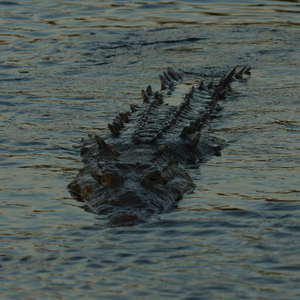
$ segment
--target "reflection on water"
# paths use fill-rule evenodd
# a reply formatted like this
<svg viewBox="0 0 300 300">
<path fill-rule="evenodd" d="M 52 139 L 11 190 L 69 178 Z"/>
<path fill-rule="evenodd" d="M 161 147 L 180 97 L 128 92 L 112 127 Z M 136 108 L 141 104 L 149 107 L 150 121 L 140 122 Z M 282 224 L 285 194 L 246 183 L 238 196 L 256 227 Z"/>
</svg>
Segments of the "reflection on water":
<svg viewBox="0 0 300 300">
<path fill-rule="evenodd" d="M 1 299 L 73 298 L 140 299 L 163 298 L 183 299 L 299 299 L 299 175 L 300 168 L 299 141 L 299 1 L 131 1 L 29 1 L 0 1 L 0 91 L 1 119 L 0 152 L 1 208 L 0 289 Z M 195 192 L 185 197 L 173 212 L 155 217 L 149 223 L 131 228 L 105 228 L 104 217 L 85 212 L 83 204 L 71 198 L 66 187 L 82 166 L 78 151 L 72 147 L 90 132 L 102 133 L 111 119 L 130 104 L 141 102 L 140 90 L 149 84 L 159 89 L 158 74 L 168 66 L 172 65 L 189 73 L 198 73 L 205 77 L 218 76 L 236 64 L 243 65 L 246 61 L 254 68 L 251 78 L 242 85 L 235 84 L 232 97 L 227 99 L 221 117 L 213 122 L 216 134 L 230 142 L 220 157 L 215 157 L 195 170 L 189 170 L 198 186 Z"/>
</svg>

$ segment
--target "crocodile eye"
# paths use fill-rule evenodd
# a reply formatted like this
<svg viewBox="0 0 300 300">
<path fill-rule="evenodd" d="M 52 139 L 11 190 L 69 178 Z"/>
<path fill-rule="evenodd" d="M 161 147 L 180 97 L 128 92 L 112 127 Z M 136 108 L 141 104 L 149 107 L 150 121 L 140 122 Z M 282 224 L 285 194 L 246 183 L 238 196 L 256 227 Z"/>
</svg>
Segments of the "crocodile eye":
<svg viewBox="0 0 300 300">
<path fill-rule="evenodd" d="M 174 178 L 173 174 L 165 171 L 155 170 L 156 171 L 149 172 L 147 176 L 146 176 L 149 183 L 156 184 L 161 184 L 165 185 L 168 182 Z"/>
<path fill-rule="evenodd" d="M 161 182 L 161 173 L 159 171 L 155 171 L 151 173 L 147 176 L 147 178 L 149 181 L 154 183 L 155 182 Z"/>
<path fill-rule="evenodd" d="M 105 186 L 109 185 L 109 179 L 107 175 L 103 175 L 102 177 L 101 175 L 100 181 L 101 185 Z"/>
<path fill-rule="evenodd" d="M 107 186 L 113 183 L 117 178 L 116 174 L 112 173 L 113 174 L 105 174 L 100 177 L 100 184 L 104 186 Z"/>
</svg>

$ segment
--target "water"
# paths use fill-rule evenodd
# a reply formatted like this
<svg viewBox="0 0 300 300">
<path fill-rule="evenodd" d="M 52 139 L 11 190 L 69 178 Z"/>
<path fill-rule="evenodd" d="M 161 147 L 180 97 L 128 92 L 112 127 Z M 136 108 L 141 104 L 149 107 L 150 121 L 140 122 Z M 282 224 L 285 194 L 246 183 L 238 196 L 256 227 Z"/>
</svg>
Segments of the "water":
<svg viewBox="0 0 300 300">
<path fill-rule="evenodd" d="M 0 158 L 1 168 L 0 291 L 1 299 L 96 299 L 300 299 L 300 263 L 299 220 L 300 210 L 299 83 L 300 1 L 232 1 L 147 1 L 33 1 L 0 1 L 0 97 L 1 113 Z M 106 228 L 102 217 L 85 211 L 85 204 L 76 202 L 65 188 L 82 166 L 78 152 L 72 147 L 90 132 L 102 132 L 117 112 L 127 110 L 130 103 L 141 103 L 140 90 L 149 84 L 159 89 L 158 74 L 169 65 L 187 71 L 217 75 L 245 62 L 253 67 L 252 77 L 245 83 L 234 87 L 238 101 L 228 100 L 224 105 L 223 116 L 213 122 L 216 134 L 231 142 L 220 157 L 215 157 L 190 172 L 198 186 L 195 192 L 185 196 L 173 212 L 155 217 L 148 223 L 130 228 Z"/>
</svg>

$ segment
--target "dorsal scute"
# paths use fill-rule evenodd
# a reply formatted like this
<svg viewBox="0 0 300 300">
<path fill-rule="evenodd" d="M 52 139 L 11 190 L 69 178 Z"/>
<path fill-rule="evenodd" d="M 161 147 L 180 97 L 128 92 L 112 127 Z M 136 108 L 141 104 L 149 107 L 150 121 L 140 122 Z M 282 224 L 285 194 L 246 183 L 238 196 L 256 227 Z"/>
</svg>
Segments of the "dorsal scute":
<svg viewBox="0 0 300 300">
<path fill-rule="evenodd" d="M 241 79 L 244 72 L 247 67 L 247 63 L 235 76 L 237 79 Z"/>
<path fill-rule="evenodd" d="M 202 80 L 197 88 L 192 87 L 185 96 L 180 104 L 173 108 L 164 103 L 164 98 L 168 99 L 172 94 L 177 85 L 184 79 L 184 75 L 180 72 L 169 67 L 159 75 L 162 91 L 154 93 L 150 84 L 141 92 L 143 100 L 143 109 L 134 104 L 130 105 L 131 110 L 136 126 L 132 127 L 138 129 L 131 133 L 128 130 L 134 144 L 154 144 L 158 143 L 159 139 L 163 138 L 163 133 L 172 131 L 177 134 L 179 125 L 183 123 L 182 129 L 179 134 L 182 139 L 192 140 L 194 134 L 201 131 L 206 125 L 210 126 L 208 122 L 211 118 L 211 115 L 220 110 L 218 103 L 219 99 L 224 99 L 227 93 L 230 92 L 230 82 L 244 73 L 251 70 L 246 65 L 236 74 L 237 67 L 234 67 L 229 73 L 224 73 L 217 83 L 214 79 L 206 86 Z M 120 113 L 112 123 L 108 125 L 111 131 L 113 136 L 119 136 L 124 129 L 130 121 L 131 113 L 127 111 L 124 113 Z M 194 106 L 203 90 L 203 99 L 207 98 L 207 93 L 210 94 L 210 101 L 205 101 L 206 104 L 204 112 L 201 107 L 201 114 L 193 120 L 189 120 L 189 124 L 184 124 L 189 117 Z"/>
<path fill-rule="evenodd" d="M 106 142 L 97 135 L 94 136 L 95 140 L 99 146 L 101 150 L 107 147 L 108 146 Z"/>
<path fill-rule="evenodd" d="M 198 92 L 205 91 L 214 90 L 211 93 L 211 100 L 202 115 L 198 116 L 195 121 L 191 121 L 189 125 L 185 125 L 180 134 L 181 139 L 190 139 L 190 145 L 197 145 L 199 141 L 198 138 L 200 138 L 200 134 L 197 134 L 193 137 L 192 135 L 197 131 L 199 132 L 205 127 L 205 123 L 211 127 L 208 122 L 211 118 L 212 114 L 220 110 L 220 106 L 218 104 L 218 100 L 226 98 L 227 93 L 231 91 L 230 83 L 234 80 L 234 76 L 237 79 L 242 79 L 242 75 L 244 74 L 250 75 L 251 66 L 247 68 L 246 64 L 236 75 L 237 66 L 232 69 L 228 74 L 224 73 L 218 84 L 215 85 L 213 79 L 206 87 L 203 81 L 200 81 L 198 88 L 197 87 Z M 189 103 L 190 98 L 191 99 L 192 95 L 191 91 L 196 91 L 193 88 L 186 96 L 183 102 L 183 106 Z"/>
<path fill-rule="evenodd" d="M 173 79 L 176 81 L 177 81 L 181 80 L 179 79 L 177 74 L 176 73 L 173 68 L 169 67 L 168 66 L 167 71 L 168 75 Z"/>
<path fill-rule="evenodd" d="M 153 93 L 151 85 L 148 85 L 147 89 L 146 87 L 146 92 L 149 97 L 153 97 L 154 95 L 154 93 Z"/>
</svg>

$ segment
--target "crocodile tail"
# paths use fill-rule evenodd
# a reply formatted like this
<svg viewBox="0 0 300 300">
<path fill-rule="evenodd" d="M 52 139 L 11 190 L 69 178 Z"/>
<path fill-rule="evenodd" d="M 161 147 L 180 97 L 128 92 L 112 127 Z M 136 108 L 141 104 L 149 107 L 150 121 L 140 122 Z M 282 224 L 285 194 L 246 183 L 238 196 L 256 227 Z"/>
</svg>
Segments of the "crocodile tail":
<svg viewBox="0 0 300 300">
<path fill-rule="evenodd" d="M 242 78 L 242 76 L 247 67 L 247 64 L 234 76 L 238 79 Z"/>
<path fill-rule="evenodd" d="M 212 81 L 209 85 L 211 88 L 216 87 L 212 94 L 212 98 L 206 111 L 194 121 L 190 122 L 190 125 L 184 127 L 181 132 L 180 135 L 181 138 L 186 139 L 189 134 L 193 134 L 197 131 L 200 132 L 204 125 L 208 120 L 217 105 L 219 99 L 223 99 L 230 88 L 230 84 L 234 76 L 238 79 L 242 78 L 242 74 L 247 71 L 250 73 L 251 66 L 247 68 L 246 64 L 235 76 L 237 66 L 232 69 L 228 75 L 224 74 L 220 80 L 218 85 L 214 86 Z M 200 134 L 196 134 L 192 139 L 189 146 L 195 147 L 197 146 L 200 138 Z M 188 104 L 191 96 L 192 96 L 190 92 L 186 97 L 183 103 Z M 199 85 L 198 89 L 201 90 L 205 89 L 205 84 L 201 81 L 200 85 Z"/>
</svg>

